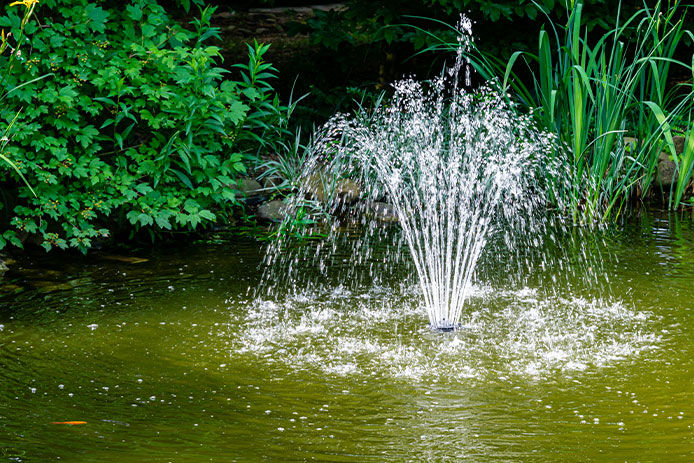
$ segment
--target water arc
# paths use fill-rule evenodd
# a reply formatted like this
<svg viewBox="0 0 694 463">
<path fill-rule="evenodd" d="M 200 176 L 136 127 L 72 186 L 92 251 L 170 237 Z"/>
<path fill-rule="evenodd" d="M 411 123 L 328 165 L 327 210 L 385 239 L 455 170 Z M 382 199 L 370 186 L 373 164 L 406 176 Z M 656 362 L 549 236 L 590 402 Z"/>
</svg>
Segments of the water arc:
<svg viewBox="0 0 694 463">
<path fill-rule="evenodd" d="M 531 115 L 518 112 L 507 97 L 490 86 L 468 92 L 457 82 L 462 60 L 460 55 L 451 71 L 432 81 L 421 82 L 409 77 L 393 84 L 393 97 L 372 109 L 363 110 L 354 115 L 337 114 L 317 132 L 311 147 L 311 155 L 297 184 L 297 192 L 287 206 L 288 216 L 283 226 L 295 219 L 297 211 L 303 211 L 307 200 L 322 200 L 327 217 L 343 215 L 346 208 L 368 228 L 375 227 L 368 211 L 376 200 L 385 201 L 394 212 L 401 231 L 397 245 L 406 248 L 413 265 L 431 326 L 443 330 L 455 329 L 460 319 L 480 259 L 491 237 L 501 235 L 507 248 L 536 244 L 546 225 L 542 215 L 550 196 L 557 197 L 555 179 L 561 167 L 556 138 L 536 128 Z M 360 186 L 359 198 L 347 199 L 336 192 L 336 185 L 347 180 Z M 323 249 L 334 248 L 337 225 L 333 226 Z M 276 247 L 268 252 L 270 264 L 279 252 Z M 354 255 L 365 251 L 355 246 Z"/>
</svg>

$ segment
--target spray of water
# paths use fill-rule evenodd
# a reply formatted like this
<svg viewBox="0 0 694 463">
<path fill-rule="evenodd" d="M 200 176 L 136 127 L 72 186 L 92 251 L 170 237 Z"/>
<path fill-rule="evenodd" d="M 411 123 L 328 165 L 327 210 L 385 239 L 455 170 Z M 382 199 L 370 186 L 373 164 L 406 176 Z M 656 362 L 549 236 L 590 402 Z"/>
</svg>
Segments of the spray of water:
<svg viewBox="0 0 694 463">
<path fill-rule="evenodd" d="M 458 325 L 481 256 L 498 248 L 488 245 L 490 239 L 503 244 L 508 250 L 537 245 L 545 232 L 547 199 L 558 195 L 552 193 L 559 170 L 556 139 L 536 129 L 530 116 L 519 114 L 504 95 L 489 87 L 470 92 L 459 85 L 459 74 L 470 35 L 466 32 L 460 39 L 461 50 L 452 69 L 430 82 L 420 82 L 410 78 L 395 83 L 393 97 L 370 110 L 363 109 L 354 116 L 337 114 L 317 134 L 311 148 L 313 155 L 297 185 L 296 195 L 287 208 L 288 214 L 284 228 L 305 208 L 307 199 L 317 199 L 325 206 L 328 217 L 350 217 L 361 222 L 372 236 L 377 225 L 370 212 L 376 200 L 387 202 L 396 215 L 401 232 L 389 236 L 395 249 L 405 249 L 415 270 L 431 325 L 437 329 L 452 330 Z M 324 241 L 310 250 L 311 254 L 293 255 L 283 273 L 295 276 L 296 263 L 314 259 L 321 275 L 328 271 L 330 250 L 337 250 L 341 223 L 334 219 Z M 373 248 L 363 240 L 354 240 L 351 246 L 354 265 L 373 258 Z M 359 186 L 358 198 L 344 194 L 339 187 L 347 181 Z M 268 251 L 268 265 L 284 253 L 281 240 Z M 398 261 L 403 254 L 393 251 L 380 259 Z M 469 31 L 469 21 L 463 20 L 460 30 Z"/>
</svg>

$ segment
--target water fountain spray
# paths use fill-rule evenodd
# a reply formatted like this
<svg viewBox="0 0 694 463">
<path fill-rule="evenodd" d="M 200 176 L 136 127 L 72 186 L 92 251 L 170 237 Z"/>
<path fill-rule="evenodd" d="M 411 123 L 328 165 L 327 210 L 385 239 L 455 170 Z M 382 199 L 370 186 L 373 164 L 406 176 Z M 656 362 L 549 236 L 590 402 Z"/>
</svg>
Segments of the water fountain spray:
<svg viewBox="0 0 694 463">
<path fill-rule="evenodd" d="M 416 272 L 431 326 L 441 330 L 454 330 L 461 316 L 481 255 L 495 250 L 487 245 L 491 237 L 498 237 L 509 249 L 538 243 L 544 224 L 543 215 L 558 167 L 557 144 L 554 136 L 537 130 L 531 117 L 516 110 L 506 96 L 491 87 L 483 87 L 472 92 L 459 85 L 459 75 L 469 43 L 469 21 L 463 19 L 460 46 L 454 66 L 440 77 L 429 82 L 420 82 L 410 78 L 393 83 L 394 96 L 371 110 L 363 110 L 353 116 L 337 114 L 317 134 L 311 148 L 313 156 L 298 184 L 298 191 L 288 207 L 288 222 L 306 199 L 314 196 L 318 172 L 329 197 L 337 182 L 348 179 L 361 185 L 361 201 L 349 208 L 349 214 L 359 216 L 369 231 L 378 226 L 368 212 L 374 200 L 383 199 L 394 209 L 401 229 L 395 244 L 406 247 Z M 312 255 L 325 268 L 324 249 L 335 249 L 340 233 L 334 225 L 323 246 Z M 330 216 L 345 215 L 344 197 L 334 195 L 327 208 Z M 354 245 L 354 256 L 372 251 L 358 239 Z M 270 249 L 268 261 L 272 261 L 280 252 Z"/>
</svg>

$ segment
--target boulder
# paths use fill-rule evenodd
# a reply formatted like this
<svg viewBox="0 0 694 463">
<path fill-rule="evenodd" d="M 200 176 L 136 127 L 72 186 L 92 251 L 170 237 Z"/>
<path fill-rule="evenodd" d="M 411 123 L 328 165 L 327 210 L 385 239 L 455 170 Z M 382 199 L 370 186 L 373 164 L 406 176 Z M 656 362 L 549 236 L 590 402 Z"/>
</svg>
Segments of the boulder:
<svg viewBox="0 0 694 463">
<path fill-rule="evenodd" d="M 148 259 L 134 256 L 129 256 L 110 254 L 108 255 L 102 255 L 101 258 L 107 260 L 125 263 L 132 264 L 137 264 L 141 263 L 148 262 Z"/>
<path fill-rule="evenodd" d="M 251 197 L 263 194 L 263 188 L 261 184 L 255 180 L 247 178 L 240 179 L 240 180 L 236 189 L 245 197 Z"/>
<path fill-rule="evenodd" d="M 269 196 L 267 192 L 260 183 L 253 179 L 245 178 L 239 180 L 238 185 L 234 186 L 234 189 L 239 199 L 247 205 L 254 206 L 266 200 Z"/>
<path fill-rule="evenodd" d="M 263 187 L 268 191 L 279 189 L 288 186 L 288 183 L 285 184 L 279 177 L 267 177 L 263 179 Z"/>
<path fill-rule="evenodd" d="M 677 181 L 677 165 L 672 159 L 669 151 L 662 151 L 659 156 L 658 161 L 658 168 L 656 174 L 656 183 L 665 190 L 669 190 Z M 676 154 L 681 154 L 684 152 L 685 144 L 685 137 L 681 136 L 674 136 L 673 139 Z"/>
<path fill-rule="evenodd" d="M 327 179 L 318 171 L 312 173 L 301 180 L 301 185 L 307 195 L 318 202 L 323 203 L 326 201 L 327 193 L 327 186 L 326 188 Z"/>
<path fill-rule="evenodd" d="M 684 152 L 685 144 L 685 137 L 683 136 L 674 136 L 673 139 L 676 154 L 681 154 Z"/>
<path fill-rule="evenodd" d="M 350 179 L 341 179 L 336 182 L 335 189 L 335 195 L 341 203 L 348 205 L 354 204 L 361 196 L 361 189 L 358 183 Z"/>
<path fill-rule="evenodd" d="M 262 221 L 269 222 L 281 222 L 285 216 L 286 210 L 286 206 L 284 202 L 280 200 L 271 200 L 273 201 L 266 202 L 260 205 L 256 213 L 256 218 Z"/>
<path fill-rule="evenodd" d="M 661 151 L 658 158 L 657 167 L 655 174 L 655 182 L 664 190 L 669 190 L 677 180 L 677 165 L 672 159 L 669 151 Z M 682 154 L 684 150 L 685 137 L 681 136 L 674 136 L 673 139 L 676 154 Z M 639 141 L 633 137 L 623 137 L 624 144 L 627 151 L 633 150 L 637 145 Z"/>
<path fill-rule="evenodd" d="M 398 222 L 398 218 L 397 213 L 395 207 L 387 203 L 383 202 L 373 202 L 367 210 L 367 216 L 381 222 L 387 223 L 391 223 Z"/>
<path fill-rule="evenodd" d="M 307 177 L 304 183 L 305 191 L 313 197 L 317 201 L 325 205 L 329 199 L 333 198 L 339 203 L 349 205 L 353 204 L 361 197 L 361 188 L 358 183 L 350 179 L 345 178 L 334 181 L 319 172 L 316 172 Z"/>
<path fill-rule="evenodd" d="M 665 190 L 669 190 L 673 184 L 675 184 L 677 180 L 677 167 L 675 163 L 666 152 L 661 152 L 658 162 L 658 166 L 656 176 L 656 183 Z"/>
</svg>

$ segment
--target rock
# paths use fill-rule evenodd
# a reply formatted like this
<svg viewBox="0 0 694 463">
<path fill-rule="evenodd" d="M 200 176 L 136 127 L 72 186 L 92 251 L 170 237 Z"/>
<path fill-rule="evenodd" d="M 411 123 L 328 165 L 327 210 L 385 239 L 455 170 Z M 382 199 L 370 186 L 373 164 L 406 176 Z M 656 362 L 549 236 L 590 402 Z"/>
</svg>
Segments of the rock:
<svg viewBox="0 0 694 463">
<path fill-rule="evenodd" d="M 669 190 L 677 181 L 677 164 L 672 159 L 669 151 L 662 151 L 658 158 L 658 167 L 656 175 L 656 182 L 661 188 Z M 681 136 L 674 136 L 673 139 L 676 154 L 681 154 L 684 152 L 685 144 L 685 137 Z"/>
<path fill-rule="evenodd" d="M 131 256 L 113 255 L 104 255 L 100 258 L 107 260 L 121 262 L 131 264 L 137 264 L 141 263 L 148 262 L 148 259 L 144 258 Z"/>
<path fill-rule="evenodd" d="M 64 278 L 64 274 L 61 272 L 56 270 L 36 268 L 20 268 L 15 271 L 21 275 L 33 279 L 49 279 L 60 280 Z"/>
<path fill-rule="evenodd" d="M 323 177 L 320 172 L 314 172 L 304 179 L 302 179 L 302 186 L 306 193 L 312 197 L 312 198 L 321 203 L 324 203 L 326 196 L 326 190 L 325 181 Z"/>
<path fill-rule="evenodd" d="M 277 222 L 281 222 L 285 215 L 286 210 L 286 206 L 284 202 L 280 200 L 274 200 L 261 204 L 256 213 L 257 218 L 262 221 Z"/>
<path fill-rule="evenodd" d="M 684 152 L 685 142 L 685 136 L 673 136 L 673 140 L 676 154 L 681 154 Z M 638 145 L 639 141 L 637 138 L 631 137 L 623 137 L 624 144 L 628 151 L 629 151 Z M 661 153 L 659 160 L 663 160 L 663 156 L 668 156 L 668 153 Z"/>
<path fill-rule="evenodd" d="M 685 137 L 683 136 L 674 136 L 673 139 L 676 154 L 681 154 L 684 152 L 685 142 Z"/>
<path fill-rule="evenodd" d="M 263 194 L 262 190 L 263 188 L 261 184 L 255 180 L 246 178 L 240 180 L 238 185 L 236 189 L 246 197 L 250 197 L 259 195 Z"/>
<path fill-rule="evenodd" d="M 380 202 L 375 202 L 370 205 L 370 210 L 367 210 L 367 216 L 375 219 L 381 222 L 388 223 L 398 222 L 398 218 L 397 213 L 394 207 L 388 203 Z"/>
<path fill-rule="evenodd" d="M 24 288 L 18 285 L 14 284 L 7 284 L 0 286 L 0 292 L 5 293 L 17 293 L 21 292 L 25 289 Z"/>
<path fill-rule="evenodd" d="M 314 199 L 323 204 L 332 198 L 336 199 L 340 203 L 350 205 L 356 202 L 361 195 L 361 186 L 353 180 L 345 178 L 336 180 L 333 184 L 329 178 L 319 173 L 314 173 L 307 177 L 304 183 L 304 188 Z"/>
<path fill-rule="evenodd" d="M 361 187 L 355 181 L 348 179 L 341 179 L 336 182 L 335 189 L 335 195 L 339 200 L 342 204 L 350 205 L 354 203 L 358 200 L 361 195 Z"/>
<path fill-rule="evenodd" d="M 33 280 L 28 283 L 38 290 L 43 293 L 48 293 L 57 291 L 70 290 L 74 289 L 70 284 L 62 282 L 49 281 L 45 280 Z"/>
<path fill-rule="evenodd" d="M 656 182 L 661 188 L 669 190 L 674 183 L 675 185 L 677 178 L 677 167 L 674 161 L 673 162 L 667 154 L 668 153 L 662 152 L 659 157 Z"/>
<path fill-rule="evenodd" d="M 266 190 L 264 190 L 262 185 L 256 180 L 247 178 L 239 179 L 238 185 L 234 187 L 235 191 L 237 192 L 237 196 L 248 205 L 253 206 L 263 202 L 269 197 Z"/>
<path fill-rule="evenodd" d="M 0 276 L 1 276 L 9 269 L 7 265 L 2 256 L 0 256 Z"/>
<path fill-rule="evenodd" d="M 283 188 L 289 184 L 285 184 L 279 177 L 266 177 L 263 181 L 263 187 L 267 190 L 279 189 Z"/>
</svg>

